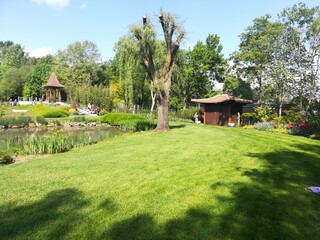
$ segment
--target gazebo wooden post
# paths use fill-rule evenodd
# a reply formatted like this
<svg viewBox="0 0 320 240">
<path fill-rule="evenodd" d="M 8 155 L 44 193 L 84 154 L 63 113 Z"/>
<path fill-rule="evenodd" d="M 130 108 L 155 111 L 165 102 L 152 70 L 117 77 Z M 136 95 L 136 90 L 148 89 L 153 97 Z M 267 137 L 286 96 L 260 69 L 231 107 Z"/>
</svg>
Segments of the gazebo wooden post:
<svg viewBox="0 0 320 240">
<path fill-rule="evenodd" d="M 231 103 L 227 104 L 229 105 L 228 110 L 228 123 L 230 123 L 232 118 L 231 113 Z"/>
</svg>

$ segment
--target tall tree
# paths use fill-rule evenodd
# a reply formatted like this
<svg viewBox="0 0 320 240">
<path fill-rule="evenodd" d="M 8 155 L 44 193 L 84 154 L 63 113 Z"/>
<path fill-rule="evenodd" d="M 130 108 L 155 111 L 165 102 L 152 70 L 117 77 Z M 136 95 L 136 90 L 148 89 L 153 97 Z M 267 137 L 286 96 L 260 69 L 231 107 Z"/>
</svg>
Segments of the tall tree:
<svg viewBox="0 0 320 240">
<path fill-rule="evenodd" d="M 154 61 L 155 53 L 156 34 L 154 28 L 151 23 L 147 21 L 147 17 L 143 17 L 143 25 L 135 25 L 130 28 L 132 33 L 138 41 L 140 53 L 145 67 L 152 81 L 154 90 L 156 93 L 156 99 L 158 115 L 157 131 L 166 131 L 170 130 L 169 125 L 168 115 L 170 95 L 171 83 L 174 62 L 182 40 L 185 36 L 185 32 L 177 21 L 177 19 L 173 14 L 164 12 L 160 9 L 159 19 L 162 29 L 166 45 L 165 63 L 161 67 L 160 69 L 156 69 Z"/>
<path fill-rule="evenodd" d="M 319 7 L 308 8 L 305 3 L 300 3 L 290 8 L 287 8 L 282 11 L 279 16 L 280 20 L 286 27 L 286 34 L 291 38 L 290 40 L 292 52 L 291 51 L 292 67 L 295 76 L 293 86 L 294 96 L 299 99 L 300 108 L 309 109 L 311 103 L 314 98 L 317 88 L 317 83 L 319 80 L 318 71 L 319 73 L 319 54 L 320 48 L 318 27 L 319 25 L 319 18 L 320 14 Z"/>
<path fill-rule="evenodd" d="M 1 80 L 0 81 L 0 95 L 3 99 L 7 100 L 11 98 L 17 99 L 20 96 L 22 96 L 22 90 L 28 75 L 29 75 L 31 68 L 28 66 L 23 66 L 18 68 L 16 67 L 11 67 L 5 71 L 3 76 Z"/>
<path fill-rule="evenodd" d="M 264 16 L 253 20 L 253 25 L 249 26 L 245 31 L 240 37 L 240 47 L 239 52 L 234 55 L 234 59 L 236 64 L 242 64 L 243 67 L 239 68 L 244 71 L 244 76 L 251 81 L 252 85 L 256 88 L 258 96 L 258 101 L 260 104 L 265 97 L 264 94 L 264 87 L 267 79 L 266 70 L 270 64 L 272 55 L 270 54 L 271 50 L 270 34 L 269 30 L 270 24 L 273 24 L 268 20 L 272 17 L 269 14 Z"/>
<path fill-rule="evenodd" d="M 23 96 L 26 97 L 39 97 L 41 88 L 43 87 L 51 75 L 54 64 L 54 58 L 52 55 L 48 55 L 43 57 L 36 60 L 36 63 L 33 68 L 31 72 L 28 76 L 25 83 L 23 91 Z"/>
<path fill-rule="evenodd" d="M 101 63 L 101 55 L 96 45 L 89 41 L 84 41 L 82 42 L 78 41 L 68 45 L 66 50 L 59 50 L 56 56 L 57 64 L 56 68 L 57 74 L 61 82 L 67 85 L 83 85 L 90 86 L 95 82 L 98 77 L 97 72 L 101 70 L 99 63 Z"/>
</svg>

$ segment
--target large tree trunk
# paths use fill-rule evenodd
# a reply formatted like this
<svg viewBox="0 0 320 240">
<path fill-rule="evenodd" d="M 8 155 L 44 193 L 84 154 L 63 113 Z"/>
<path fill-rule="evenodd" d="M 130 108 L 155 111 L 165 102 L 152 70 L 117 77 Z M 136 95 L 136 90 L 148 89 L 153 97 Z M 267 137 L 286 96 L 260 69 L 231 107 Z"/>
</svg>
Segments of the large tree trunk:
<svg viewBox="0 0 320 240">
<path fill-rule="evenodd" d="M 187 97 L 185 94 L 183 97 L 183 110 L 186 110 L 187 108 Z"/>
<path fill-rule="evenodd" d="M 166 77 L 165 79 L 159 79 L 159 83 L 164 83 L 164 88 L 162 92 L 161 91 L 161 96 L 157 96 L 157 103 L 158 115 L 157 126 L 156 131 L 168 131 L 170 130 L 169 123 L 169 117 L 168 119 L 169 111 L 170 89 L 171 87 L 171 71 Z"/>
<path fill-rule="evenodd" d="M 169 100 L 169 96 L 163 96 L 161 100 L 158 101 L 157 106 L 158 113 L 157 128 L 154 130 L 159 131 L 168 131 L 170 130 L 169 125 L 168 112 Z"/>
</svg>

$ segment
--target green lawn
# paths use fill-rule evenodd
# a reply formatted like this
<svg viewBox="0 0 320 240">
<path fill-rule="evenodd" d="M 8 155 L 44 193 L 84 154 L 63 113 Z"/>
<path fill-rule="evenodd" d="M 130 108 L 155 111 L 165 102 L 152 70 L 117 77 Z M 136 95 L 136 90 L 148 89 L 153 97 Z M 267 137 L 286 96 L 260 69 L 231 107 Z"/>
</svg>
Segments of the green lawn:
<svg viewBox="0 0 320 240">
<path fill-rule="evenodd" d="M 304 189 L 312 185 L 320 186 L 320 142 L 299 137 L 242 129 L 184 124 L 174 124 L 171 132 L 165 133 L 149 132 L 130 134 L 104 141 L 97 144 L 61 154 L 43 157 L 22 163 L 0 167 L 0 239 L 167 239 L 319 239 L 320 225 L 320 197 Z"/>
</svg>

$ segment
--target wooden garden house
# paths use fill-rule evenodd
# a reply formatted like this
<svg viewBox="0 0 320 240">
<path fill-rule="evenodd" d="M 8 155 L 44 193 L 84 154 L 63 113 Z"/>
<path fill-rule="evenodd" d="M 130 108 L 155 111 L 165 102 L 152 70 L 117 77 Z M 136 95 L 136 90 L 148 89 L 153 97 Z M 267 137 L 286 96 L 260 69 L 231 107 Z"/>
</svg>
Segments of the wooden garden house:
<svg viewBox="0 0 320 240">
<path fill-rule="evenodd" d="M 60 103 L 61 99 L 61 90 L 65 87 L 59 83 L 57 76 L 53 73 L 52 73 L 48 80 L 47 84 L 45 85 L 46 93 L 46 100 L 50 102 L 53 101 L 57 102 L 58 100 Z"/>
<path fill-rule="evenodd" d="M 221 94 L 210 98 L 202 99 L 193 99 L 192 101 L 201 104 L 204 109 L 204 124 L 212 125 L 227 126 L 229 122 L 229 124 L 237 124 L 238 115 L 243 113 L 243 105 L 253 102 L 249 100 L 242 99 L 225 94 Z"/>
</svg>

